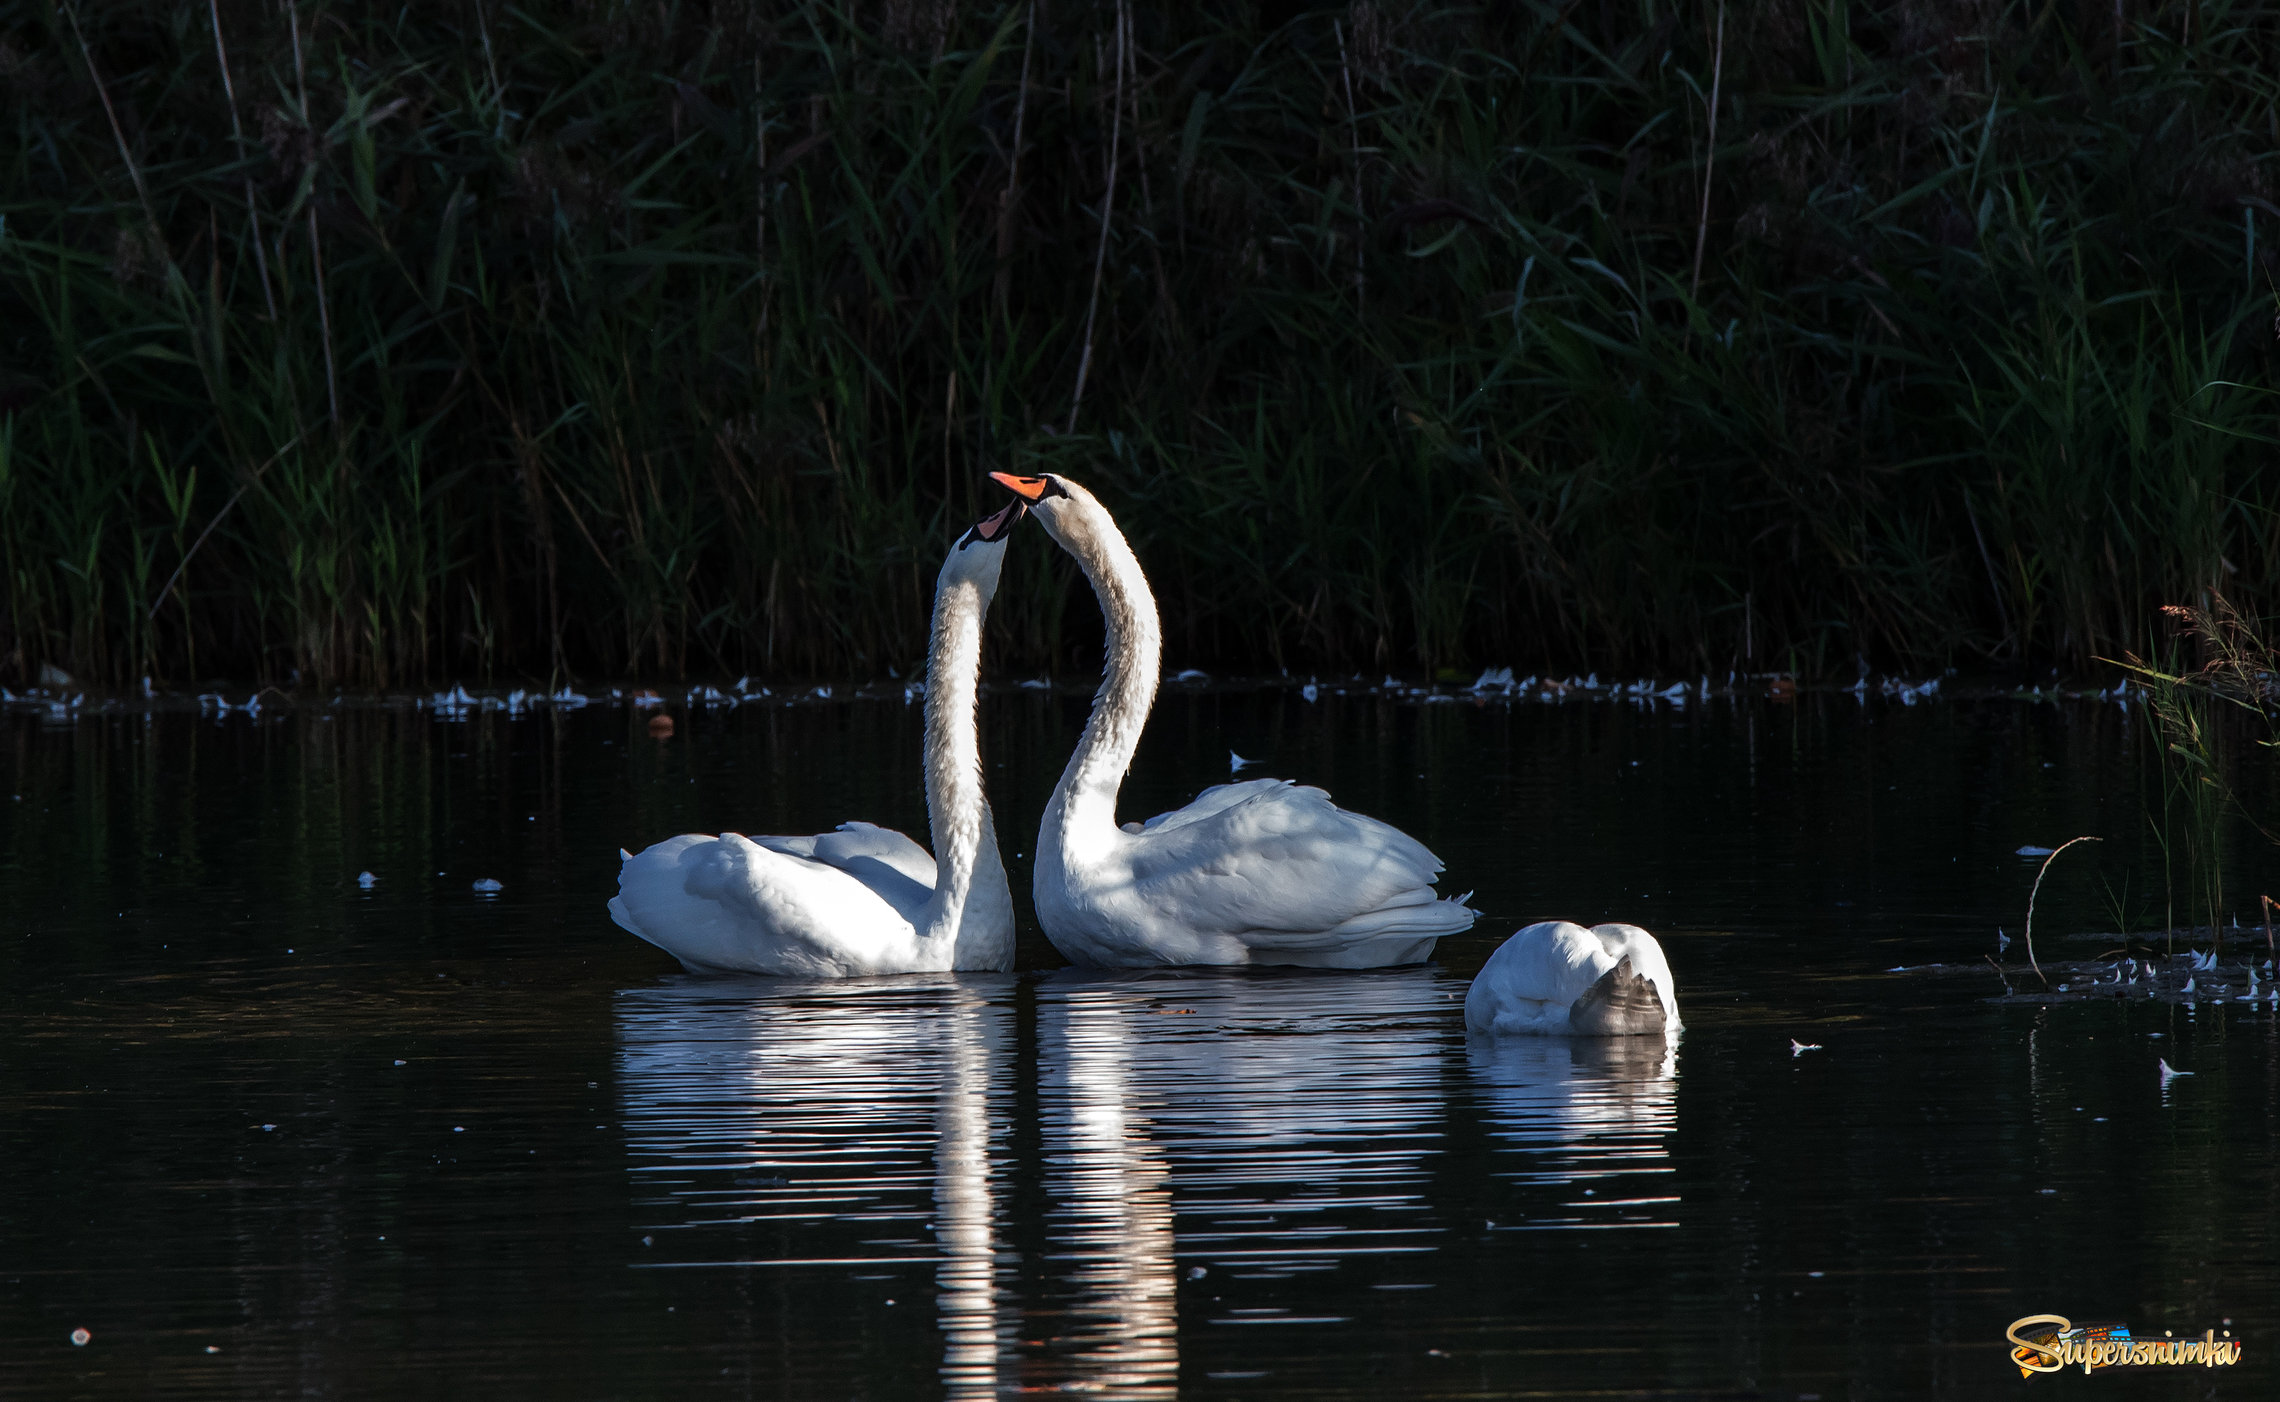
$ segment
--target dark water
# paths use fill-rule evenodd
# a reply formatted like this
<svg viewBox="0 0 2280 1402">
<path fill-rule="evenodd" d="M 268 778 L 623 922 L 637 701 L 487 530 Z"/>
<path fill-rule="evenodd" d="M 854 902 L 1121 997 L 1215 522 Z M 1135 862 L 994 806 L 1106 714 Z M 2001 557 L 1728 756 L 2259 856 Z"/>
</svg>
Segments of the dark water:
<svg viewBox="0 0 2280 1402">
<path fill-rule="evenodd" d="M 2011 1320 L 2038 1312 L 2247 1339 L 2240 1368 L 2033 1382 L 2118 1396 L 2250 1395 L 2274 1381 L 2280 1040 L 2261 1006 L 1991 1005 L 1996 927 L 2016 933 L 2034 868 L 2012 850 L 2088 832 L 2110 839 L 2054 866 L 2037 914 L 2042 937 L 2158 919 L 2160 864 L 2141 806 L 2150 775 L 2140 723 L 2112 704 L 1769 702 L 1514 707 L 1172 691 L 1141 753 L 1125 814 L 1146 815 L 1224 777 L 1230 748 L 1406 827 L 1436 848 L 1489 917 L 1425 969 L 1121 975 L 1072 971 L 1030 930 L 1019 973 L 824 985 L 690 979 L 606 920 L 616 852 L 683 830 L 812 831 L 857 816 L 922 831 L 915 710 L 871 700 L 694 714 L 662 745 L 619 709 L 454 721 L 380 709 L 6 721 L 0 816 L 0 1395 L 26 1396 L 962 1397 L 1065 1391 L 1136 1397 L 1986 1396 L 2021 1386 L 2000 1337 Z M 1688 1028 L 1676 1051 L 1557 1042 L 1467 1045 L 1459 1013 L 1466 977 L 1518 923 L 1551 916 L 1642 922 L 1666 941 Z M 1086 698 L 1018 692 L 990 699 L 986 743 L 1015 875 Z M 2232 889 L 2270 889 L 2269 857 L 2244 845 Z M 2162 1090 L 2156 1057 L 2195 1073 Z"/>
</svg>

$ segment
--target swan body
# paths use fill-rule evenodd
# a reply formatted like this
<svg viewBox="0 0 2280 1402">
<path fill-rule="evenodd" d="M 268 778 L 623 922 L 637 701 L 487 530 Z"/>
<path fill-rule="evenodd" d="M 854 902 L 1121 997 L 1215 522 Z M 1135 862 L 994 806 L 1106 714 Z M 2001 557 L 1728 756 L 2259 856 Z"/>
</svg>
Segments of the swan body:
<svg viewBox="0 0 2280 1402">
<path fill-rule="evenodd" d="M 1443 864 L 1421 843 L 1383 822 L 1338 808 L 1323 790 L 1268 778 L 1214 786 L 1185 807 L 1141 823 L 1117 825 L 1114 806 L 1160 682 L 1161 634 L 1155 602 L 1137 560 L 1109 513 L 1083 487 L 1056 475 L 1021 479 L 1000 473 L 992 476 L 1022 496 L 1034 516 L 1083 569 L 1102 606 L 1108 641 L 1107 669 L 1091 718 L 1049 801 L 1038 840 L 1033 890 L 1039 923 L 1057 948 L 1075 963 L 1104 967 L 1269 964 L 1362 969 L 1429 959 L 1437 938 L 1465 930 L 1478 917 L 1459 899 L 1442 899 L 1432 885 Z"/>
<path fill-rule="evenodd" d="M 1465 1000 L 1465 1023 L 1468 1033 L 1600 1036 L 1670 1034 L 1680 1029 L 1674 982 L 1660 945 L 1650 933 L 1634 925 L 1616 923 L 1587 928 L 1567 921 L 1548 921 L 1522 928 L 1495 951 L 1471 984 Z"/>
<path fill-rule="evenodd" d="M 1007 534 L 1021 512 L 1019 503 L 969 530 L 951 550 L 938 579 L 930 639 L 925 712 L 925 767 L 931 832 L 939 862 L 902 833 L 858 821 L 818 835 L 751 839 L 737 833 L 677 835 L 622 860 L 619 894 L 607 906 L 617 925 L 677 957 L 689 971 L 829 978 L 960 970 L 1010 970 L 1015 928 L 1011 896 L 982 783 L 976 717 L 982 622 L 999 580 Z"/>
</svg>

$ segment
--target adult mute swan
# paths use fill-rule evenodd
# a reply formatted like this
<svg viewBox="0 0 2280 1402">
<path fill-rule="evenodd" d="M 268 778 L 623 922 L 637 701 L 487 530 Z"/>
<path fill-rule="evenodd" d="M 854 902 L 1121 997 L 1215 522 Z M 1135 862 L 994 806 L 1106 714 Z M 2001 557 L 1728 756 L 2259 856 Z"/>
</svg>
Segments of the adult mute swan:
<svg viewBox="0 0 2280 1402">
<path fill-rule="evenodd" d="M 1119 828 L 1114 807 L 1158 688 L 1161 636 L 1156 605 L 1139 563 L 1111 516 L 1085 488 L 1057 475 L 1022 477 L 993 472 L 993 478 L 1016 493 L 1087 575 L 1105 616 L 1108 657 L 1095 708 L 1048 804 L 1039 835 L 1033 889 L 1039 922 L 1056 947 L 1074 962 L 1097 966 L 1272 964 L 1361 969 L 1428 959 L 1437 938 L 1467 929 L 1477 916 L 1458 899 L 1439 899 L 1432 884 L 1442 864 L 1425 846 L 1383 822 L 1341 810 L 1321 790 L 1271 778 L 1214 786 L 1181 809 Z"/>
<path fill-rule="evenodd" d="M 1011 896 L 982 782 L 976 714 L 982 622 L 998 585 L 1007 535 L 1024 510 L 1019 502 L 969 529 L 951 549 L 938 577 L 930 639 L 924 714 L 924 768 L 934 859 L 902 833 L 857 821 L 820 835 L 750 839 L 734 833 L 674 836 L 622 861 L 619 894 L 608 902 L 615 923 L 675 956 L 692 972 L 733 972 L 812 977 L 842 977 L 959 970 L 1010 970 L 1015 928 Z"/>
<path fill-rule="evenodd" d="M 1614 923 L 1588 928 L 1566 921 L 1548 921 L 1519 930 L 1492 954 L 1469 988 L 1465 999 L 1465 1025 L 1469 1033 L 1608 1036 L 1677 1032 L 1680 1027 L 1674 983 L 1662 949 L 1651 933 L 1633 925 Z"/>
</svg>

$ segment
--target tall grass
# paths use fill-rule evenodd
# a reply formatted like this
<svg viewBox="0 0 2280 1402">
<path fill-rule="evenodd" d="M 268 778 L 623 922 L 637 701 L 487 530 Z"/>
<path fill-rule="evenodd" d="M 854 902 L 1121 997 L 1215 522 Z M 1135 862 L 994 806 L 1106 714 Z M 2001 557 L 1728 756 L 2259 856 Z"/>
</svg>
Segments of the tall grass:
<svg viewBox="0 0 2280 1402">
<path fill-rule="evenodd" d="M 2163 858 L 2170 929 L 2175 929 L 2180 884 L 2184 889 L 2188 930 L 2204 916 L 2221 951 L 2226 907 L 2225 841 L 2235 816 L 2246 819 L 2266 840 L 2280 845 L 2280 825 L 2272 822 L 2266 795 L 2241 796 L 2249 777 L 2238 753 L 2242 737 L 2262 749 L 2280 748 L 2280 659 L 2263 621 L 2247 618 L 2222 594 L 2212 591 L 2206 609 L 2174 604 L 2163 609 L 2176 634 L 2159 663 L 2126 654 L 2119 664 L 2141 684 L 2159 738 L 2160 808 L 2147 816 Z M 2273 900 L 2262 896 L 2257 913 L 2269 922 Z"/>
<path fill-rule="evenodd" d="M 243 676 L 380 685 L 464 673 L 876 672 L 919 657 L 932 555 L 991 501 L 983 470 L 1063 468 L 1105 491 L 1160 583 L 1174 656 L 1204 664 L 1416 668 L 1489 660 L 1644 669 L 2050 666 L 2147 647 L 2155 604 L 2222 585 L 2255 608 L 2276 576 L 2270 407 L 2232 384 L 2268 384 L 2280 8 L 2266 0 L 2131 0 L 2126 6 L 1738 4 L 1729 16 L 1658 0 L 1579 6 L 771 3 L 62 4 L 0 0 L 0 570 L 0 675 Z M 1023 664 L 1087 665 L 1098 623 L 1041 538 L 1017 552 L 995 645 Z"/>
</svg>

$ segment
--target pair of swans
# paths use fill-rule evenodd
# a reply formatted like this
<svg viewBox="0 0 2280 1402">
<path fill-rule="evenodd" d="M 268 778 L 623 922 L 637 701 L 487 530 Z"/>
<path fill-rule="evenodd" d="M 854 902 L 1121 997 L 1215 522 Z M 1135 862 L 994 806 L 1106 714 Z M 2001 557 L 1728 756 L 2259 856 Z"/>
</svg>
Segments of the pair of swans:
<svg viewBox="0 0 2280 1402">
<path fill-rule="evenodd" d="M 1321 790 L 1269 779 L 1214 786 L 1186 807 L 1134 825 L 1115 822 L 1116 798 L 1157 693 L 1162 636 L 1154 599 L 1137 559 L 1108 512 L 1083 487 L 1059 477 L 993 476 L 1017 495 L 1010 506 L 966 532 L 952 548 L 938 578 L 929 649 L 923 762 L 935 858 L 901 834 L 861 822 L 811 837 L 678 836 L 625 858 L 610 912 L 620 926 L 675 955 L 690 970 L 832 977 L 1012 967 L 1013 905 L 982 783 L 976 715 L 982 622 L 999 581 L 1007 537 L 1024 512 L 1032 513 L 1087 574 L 1107 619 L 1107 673 L 1091 717 L 1050 801 L 1038 842 L 1034 895 L 1041 927 L 1072 962 L 1103 967 L 1264 963 L 1361 968 L 1423 961 L 1441 936 L 1469 928 L 1476 913 L 1432 889 L 1442 863 L 1421 844 L 1385 823 L 1338 809 Z"/>
<path fill-rule="evenodd" d="M 1442 862 L 1420 843 L 1386 823 L 1339 809 L 1322 790 L 1267 778 L 1212 787 L 1182 809 L 1119 826 L 1114 807 L 1160 683 L 1161 630 L 1154 599 L 1135 555 L 1105 507 L 1066 477 L 992 474 L 1017 500 L 958 539 L 939 574 L 928 654 L 923 763 L 935 858 L 902 834 L 859 821 L 814 837 L 677 836 L 624 859 L 612 918 L 696 971 L 831 977 L 1012 968 L 1014 911 L 982 780 L 976 719 L 982 622 L 998 585 L 1007 538 L 1026 510 L 1079 563 L 1103 609 L 1109 657 L 1093 712 L 1048 804 L 1038 843 L 1033 890 L 1040 926 L 1072 962 L 1102 967 L 1269 964 L 1358 969 L 1424 961 L 1440 937 L 1469 929 L 1477 913 L 1432 888 Z M 1658 989 L 1634 959 L 1619 986 L 1598 993 L 1594 1026 L 1644 1021 L 1639 989 L 1651 1004 Z M 1676 1023 L 1658 948 L 1663 1005 Z"/>
</svg>

